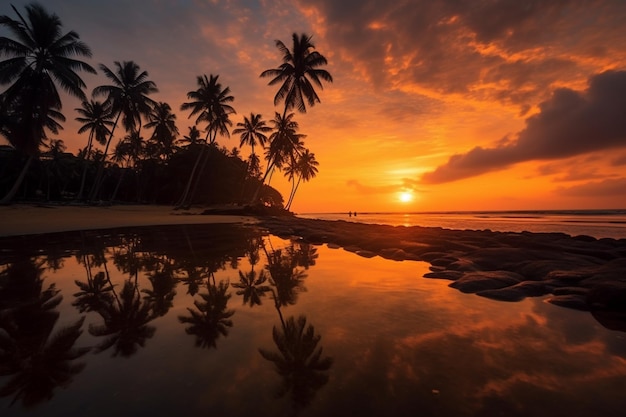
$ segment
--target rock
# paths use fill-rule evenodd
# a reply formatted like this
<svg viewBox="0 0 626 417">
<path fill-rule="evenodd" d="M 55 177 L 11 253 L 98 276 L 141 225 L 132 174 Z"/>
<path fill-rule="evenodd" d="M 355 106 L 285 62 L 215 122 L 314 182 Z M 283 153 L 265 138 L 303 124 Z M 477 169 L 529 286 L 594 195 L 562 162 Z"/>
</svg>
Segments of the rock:
<svg viewBox="0 0 626 417">
<path fill-rule="evenodd" d="M 546 301 L 552 304 L 568 308 L 585 311 L 588 311 L 589 309 L 586 298 L 586 296 L 574 294 L 569 294 L 565 295 L 558 295 L 548 298 Z"/>
<path fill-rule="evenodd" d="M 498 289 L 511 286 L 516 284 L 523 280 L 522 276 L 514 272 L 499 270 L 501 271 L 486 271 L 466 273 L 460 278 L 448 286 L 452 287 L 466 293 L 474 293 L 486 290 Z"/>
<path fill-rule="evenodd" d="M 377 254 L 371 251 L 365 250 L 357 250 L 355 253 L 360 256 L 367 258 L 371 258 L 375 256 L 377 256 Z"/>
<path fill-rule="evenodd" d="M 442 271 L 434 271 L 423 275 L 424 278 L 434 278 L 441 279 L 456 280 L 462 276 L 463 276 L 463 272 L 444 270 L 440 270 Z"/>
<path fill-rule="evenodd" d="M 477 295 L 492 299 L 495 299 L 501 301 L 512 301 L 510 302 L 520 301 L 527 297 L 533 297 L 545 295 L 550 292 L 544 283 L 533 281 L 524 281 L 510 287 L 492 290 L 488 290 L 477 292 Z"/>
</svg>

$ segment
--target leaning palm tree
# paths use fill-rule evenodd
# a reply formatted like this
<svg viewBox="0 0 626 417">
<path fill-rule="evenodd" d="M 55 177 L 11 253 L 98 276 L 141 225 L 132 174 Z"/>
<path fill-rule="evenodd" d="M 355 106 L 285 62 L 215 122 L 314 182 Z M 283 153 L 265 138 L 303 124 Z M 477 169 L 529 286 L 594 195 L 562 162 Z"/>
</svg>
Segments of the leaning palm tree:
<svg viewBox="0 0 626 417">
<path fill-rule="evenodd" d="M 230 93 L 230 87 L 223 88 L 218 81 L 218 75 L 211 75 L 208 77 L 205 75 L 197 77 L 198 88 L 187 93 L 187 97 L 192 101 L 181 104 L 181 110 L 191 110 L 189 117 L 198 115 L 194 124 L 207 123 L 205 143 L 214 144 L 218 133 L 228 135 L 228 128 L 232 123 L 229 119 L 229 115 L 236 113 L 235 109 L 228 103 L 234 102 L 234 97 Z M 190 192 L 192 183 L 199 180 L 206 164 L 205 147 L 202 147 L 197 157 L 191 172 L 184 191 L 177 205 L 182 206 L 190 204 Z M 197 170 L 201 161 L 203 161 L 200 173 L 196 175 Z"/>
<path fill-rule="evenodd" d="M 83 124 L 78 131 L 79 134 L 89 132 L 87 147 L 85 149 L 85 162 L 79 192 L 77 196 L 78 201 L 82 198 L 85 184 L 88 165 L 88 161 L 91 151 L 94 138 L 100 145 L 105 145 L 108 137 L 111 133 L 111 129 L 114 124 L 112 120 L 113 116 L 111 104 L 107 102 L 103 103 L 99 101 L 90 100 L 92 101 L 83 101 L 80 108 L 75 109 L 81 116 L 74 119 Z"/>
<path fill-rule="evenodd" d="M 7 59 L 0 62 L 0 84 L 9 86 L 1 95 L 0 105 L 1 123 L 0 133 L 7 138 L 10 144 L 27 156 L 27 161 L 12 188 L 0 202 L 0 204 L 10 202 L 17 191 L 31 162 L 38 154 L 40 145 L 46 137 L 45 129 L 56 133 L 61 126 L 57 121 L 65 121 L 61 113 L 62 103 L 56 84 L 72 96 L 85 99 L 84 89 L 85 84 L 77 72 L 82 71 L 97 73 L 91 66 L 75 57 L 91 57 L 91 51 L 87 45 L 80 41 L 77 33 L 73 31 L 62 34 L 62 23 L 57 15 L 48 13 L 43 7 L 37 4 L 25 5 L 26 17 L 22 16 L 15 7 L 11 6 L 19 19 L 15 20 L 6 15 L 0 16 L 0 26 L 5 26 L 16 38 L 0 37 L 0 55 L 7 55 Z"/>
<path fill-rule="evenodd" d="M 103 169 L 107 154 L 115 129 L 120 118 L 122 119 L 122 124 L 128 133 L 139 132 L 141 128 L 141 117 L 149 114 L 156 103 L 147 96 L 158 91 L 156 84 L 148 79 L 148 72 L 140 70 L 139 66 L 134 61 L 125 61 L 121 63 L 115 61 L 115 72 L 101 63 L 100 68 L 112 83 L 111 85 L 104 85 L 94 88 L 93 93 L 94 97 L 105 96 L 107 101 L 111 106 L 116 118 L 104 151 L 104 157 L 98 169 L 95 182 L 90 194 L 90 200 L 97 198 L 101 182 Z"/>
<path fill-rule="evenodd" d="M 260 77 L 271 77 L 269 85 L 281 84 L 274 98 L 274 105 L 278 105 L 283 100 L 285 105 L 283 114 L 284 118 L 288 111 L 295 108 L 300 112 L 305 113 L 307 104 L 312 107 L 321 101 L 315 90 L 314 84 L 323 90 L 322 81 L 332 82 L 333 78 L 329 72 L 318 67 L 328 64 L 326 58 L 316 51 L 310 37 L 305 34 L 298 35 L 294 32 L 292 36 L 293 44 L 291 51 L 280 39 L 275 41 L 276 46 L 283 55 L 283 63 L 277 68 L 265 70 L 261 73 Z"/>
<path fill-rule="evenodd" d="M 261 188 L 274 168 L 280 169 L 290 161 L 295 161 L 297 157 L 304 149 L 304 145 L 302 141 L 307 135 L 296 133 L 300 125 L 293 119 L 294 112 L 282 117 L 277 111 L 275 117 L 271 122 L 273 125 L 273 132 L 269 138 L 269 145 L 266 151 L 267 166 L 262 180 L 253 197 L 252 201 L 256 202 Z"/>
<path fill-rule="evenodd" d="M 285 208 L 289 210 L 301 181 L 307 182 L 316 176 L 318 172 L 318 168 L 319 164 L 315 158 L 315 154 L 311 152 L 307 148 L 300 156 L 291 175 L 296 174 L 298 177 L 297 183 L 292 176 L 292 180 L 294 180 L 291 194 Z"/>
</svg>

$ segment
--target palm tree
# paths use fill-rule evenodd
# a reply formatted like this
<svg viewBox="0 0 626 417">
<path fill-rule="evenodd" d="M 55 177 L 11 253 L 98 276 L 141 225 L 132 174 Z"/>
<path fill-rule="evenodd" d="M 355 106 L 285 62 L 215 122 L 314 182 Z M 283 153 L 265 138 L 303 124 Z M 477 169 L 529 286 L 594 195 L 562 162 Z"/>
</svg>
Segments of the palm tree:
<svg viewBox="0 0 626 417">
<path fill-rule="evenodd" d="M 237 123 L 237 128 L 233 130 L 233 134 L 240 134 L 240 147 L 247 145 L 251 146 L 251 154 L 255 154 L 254 148 L 257 143 L 261 146 L 264 147 L 268 139 L 265 133 L 269 132 L 272 130 L 262 118 L 263 117 L 259 114 L 250 113 L 250 118 L 244 116 L 244 121 Z"/>
<path fill-rule="evenodd" d="M 307 182 L 317 175 L 319 163 L 316 161 L 314 153 L 309 153 L 311 152 L 307 148 L 300 156 L 296 164 L 289 166 L 290 170 L 288 172 L 292 177 L 293 188 L 285 208 L 289 210 L 301 181 Z M 298 175 L 298 179 L 296 183 L 293 176 L 294 174 Z"/>
<path fill-rule="evenodd" d="M 261 188 L 274 168 L 281 169 L 283 165 L 287 163 L 291 160 L 295 161 L 297 157 L 304 149 L 304 145 L 302 141 L 306 135 L 296 133 L 300 125 L 293 119 L 294 112 L 282 117 L 277 111 L 275 117 L 271 122 L 273 125 L 274 130 L 269 139 L 270 144 L 266 151 L 267 167 L 264 175 L 259 186 L 256 191 L 252 201 L 256 201 Z"/>
<path fill-rule="evenodd" d="M 26 19 L 12 6 L 18 17 L 17 21 L 5 15 L 0 16 L 0 26 L 5 26 L 16 38 L 0 37 L 0 55 L 7 55 L 7 59 L 0 62 L 0 84 L 9 86 L 1 95 L 0 108 L 2 116 L 0 133 L 8 139 L 10 144 L 29 157 L 13 187 L 0 202 L 1 205 L 10 202 L 17 191 L 33 159 L 38 154 L 40 144 L 46 137 L 45 128 L 55 133 L 62 127 L 56 120 L 65 121 L 61 112 L 62 102 L 56 87 L 57 83 L 66 93 L 81 99 L 86 98 L 83 90 L 85 84 L 76 71 L 96 72 L 90 65 L 73 57 L 91 57 L 91 51 L 87 45 L 80 41 L 77 33 L 73 31 L 62 34 L 62 23 L 57 15 L 48 13 L 43 7 L 37 4 L 25 5 Z"/>
<path fill-rule="evenodd" d="M 108 79 L 112 81 L 112 85 L 104 85 L 94 88 L 93 93 L 94 97 L 106 96 L 106 102 L 111 104 L 112 113 L 116 115 L 115 121 L 104 150 L 104 157 L 99 166 L 95 182 L 90 194 L 90 199 L 96 198 L 99 192 L 104 164 L 115 129 L 120 118 L 124 127 L 129 134 L 140 131 L 141 127 L 141 117 L 149 114 L 156 103 L 147 96 L 158 91 L 156 84 L 148 79 L 148 72 L 140 70 L 139 66 L 134 61 L 125 61 L 121 63 L 115 61 L 115 72 L 101 63 L 100 68 Z"/>
<path fill-rule="evenodd" d="M 77 198 L 79 201 L 82 197 L 85 183 L 89 157 L 92 149 L 93 139 L 102 145 L 106 144 L 107 138 L 111 133 L 111 129 L 114 124 L 112 120 L 113 116 L 111 102 L 89 101 L 83 101 L 80 108 L 75 109 L 81 116 L 74 119 L 83 124 L 78 131 L 79 134 L 89 131 L 89 136 L 84 158 L 85 162 L 79 192 Z"/>
<path fill-rule="evenodd" d="M 205 75 L 197 77 L 198 88 L 187 93 L 187 97 L 192 101 L 181 104 L 181 110 L 191 110 L 189 117 L 197 115 L 195 123 L 197 125 L 203 122 L 207 123 L 205 143 L 214 144 L 218 133 L 222 134 L 229 135 L 228 126 L 232 124 L 229 119 L 229 115 L 236 113 L 235 109 L 228 103 L 234 102 L 234 97 L 230 93 L 230 88 L 226 86 L 223 90 L 221 85 L 218 81 L 218 75 L 211 74 L 209 78 Z M 205 148 L 202 147 L 195 162 L 191 172 L 184 191 L 177 206 L 184 206 L 189 204 L 189 194 L 193 180 L 198 181 L 201 176 L 206 164 L 205 154 Z M 200 162 L 204 159 L 199 175 L 195 175 Z"/>
<path fill-rule="evenodd" d="M 175 137 L 180 133 L 176 125 L 176 115 L 172 113 L 169 104 L 159 101 L 148 115 L 149 122 L 144 127 L 154 129 L 150 139 L 156 146 L 157 152 L 159 157 L 170 157 L 175 148 Z"/>
<path fill-rule="evenodd" d="M 199 144 L 203 141 L 199 138 L 201 133 L 195 125 L 194 126 L 187 128 L 189 129 L 189 133 L 181 139 L 176 140 L 178 143 L 187 144 L 184 146 L 195 145 Z"/>
<path fill-rule="evenodd" d="M 254 164 L 259 161 L 256 156 L 254 148 L 257 143 L 261 146 L 264 147 L 268 139 L 265 133 L 269 132 L 272 130 L 262 118 L 263 117 L 259 114 L 250 113 L 250 118 L 244 116 L 244 121 L 237 123 L 237 128 L 233 130 L 233 134 L 240 134 L 240 148 L 247 144 L 251 146 L 251 152 L 246 169 L 246 178 L 249 173 L 255 172 L 255 170 L 250 170 L 252 164 L 254 169 L 256 166 Z"/>
<path fill-rule="evenodd" d="M 318 67 L 328 64 L 326 58 L 316 51 L 310 37 L 305 34 L 298 35 L 294 32 L 292 36 L 293 44 L 291 51 L 280 39 L 275 41 L 276 46 L 283 55 L 283 62 L 278 68 L 265 70 L 261 73 L 260 77 L 272 77 L 268 85 L 282 84 L 275 96 L 274 101 L 275 106 L 284 101 L 285 105 L 283 118 L 290 109 L 294 108 L 305 114 L 307 102 L 311 107 L 320 102 L 319 98 L 314 88 L 313 84 L 323 89 L 322 81 L 332 82 L 333 78 L 329 72 Z"/>
</svg>

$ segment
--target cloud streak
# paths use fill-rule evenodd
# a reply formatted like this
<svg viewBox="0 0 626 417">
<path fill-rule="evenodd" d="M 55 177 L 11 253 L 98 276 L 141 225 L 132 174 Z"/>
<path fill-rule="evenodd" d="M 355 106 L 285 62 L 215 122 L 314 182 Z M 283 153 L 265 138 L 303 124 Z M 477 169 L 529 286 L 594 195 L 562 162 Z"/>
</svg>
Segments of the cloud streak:
<svg viewBox="0 0 626 417">
<path fill-rule="evenodd" d="M 475 176 L 493 171 L 501 170 L 517 163 L 535 160 L 545 160 L 565 158 L 586 153 L 614 148 L 626 147 L 626 71 L 607 71 L 590 78 L 587 90 L 581 92 L 566 88 L 557 89 L 550 99 L 541 103 L 539 107 L 540 111 L 526 120 L 526 126 L 514 140 L 502 140 L 496 147 L 486 148 L 478 146 L 465 153 L 451 156 L 447 162 L 422 176 L 422 182 L 432 184 L 445 183 Z"/>
</svg>

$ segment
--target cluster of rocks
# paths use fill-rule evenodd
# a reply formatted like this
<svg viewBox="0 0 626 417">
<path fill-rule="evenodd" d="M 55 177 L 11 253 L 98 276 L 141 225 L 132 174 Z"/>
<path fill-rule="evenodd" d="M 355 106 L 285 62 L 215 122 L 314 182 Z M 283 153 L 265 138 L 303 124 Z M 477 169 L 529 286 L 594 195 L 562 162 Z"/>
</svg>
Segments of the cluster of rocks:
<svg viewBox="0 0 626 417">
<path fill-rule="evenodd" d="M 429 262 L 431 272 L 424 277 L 452 280 L 450 286 L 461 291 L 504 301 L 518 301 L 528 297 L 549 295 L 547 302 L 566 307 L 592 311 L 596 317 L 604 317 L 606 327 L 626 330 L 626 239 L 598 239 L 588 236 L 570 236 L 562 233 L 498 232 L 487 230 L 453 230 L 440 228 L 412 227 L 361 224 L 343 221 L 328 221 L 290 217 L 261 218 L 260 224 L 273 234 L 286 238 L 297 238 L 313 244 L 326 244 L 332 248 L 341 248 L 366 257 L 380 256 L 392 260 L 416 260 Z"/>
</svg>

